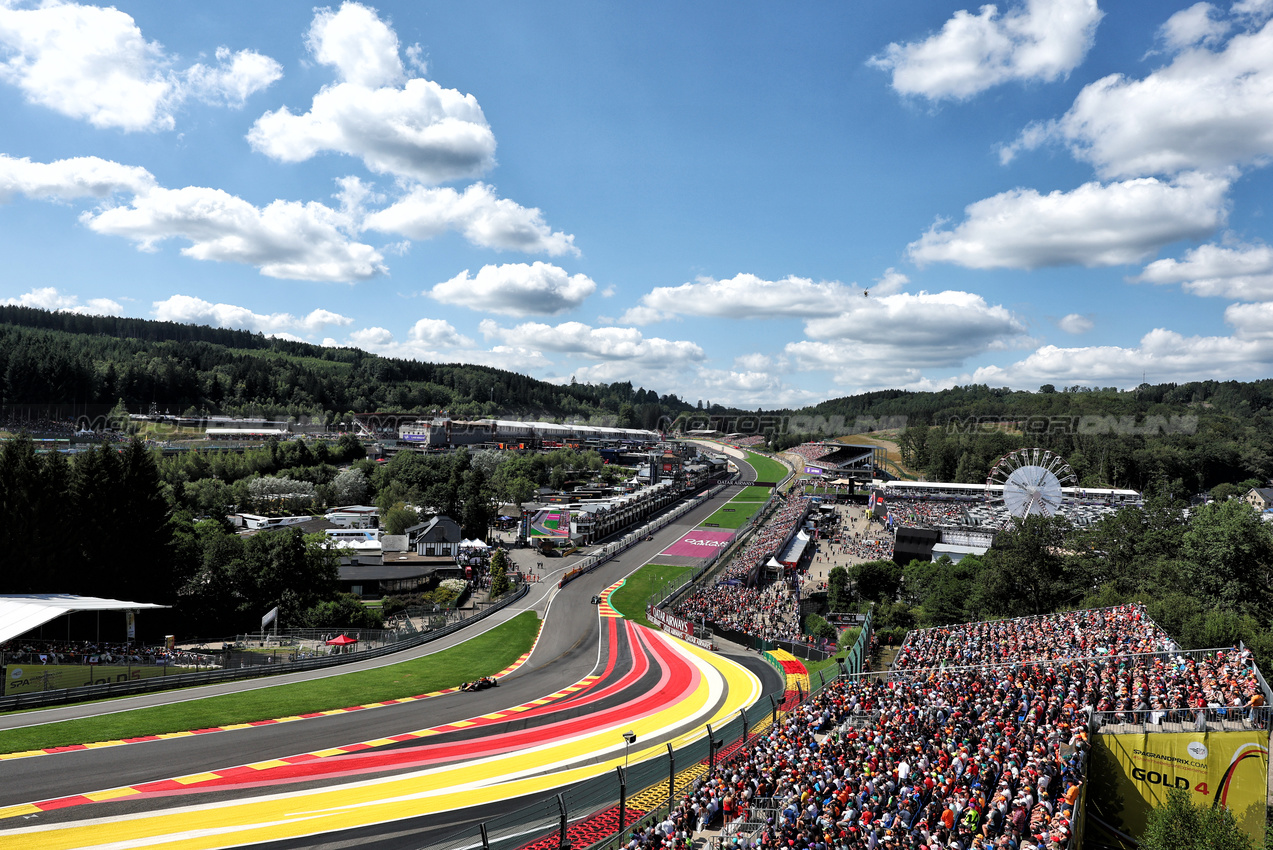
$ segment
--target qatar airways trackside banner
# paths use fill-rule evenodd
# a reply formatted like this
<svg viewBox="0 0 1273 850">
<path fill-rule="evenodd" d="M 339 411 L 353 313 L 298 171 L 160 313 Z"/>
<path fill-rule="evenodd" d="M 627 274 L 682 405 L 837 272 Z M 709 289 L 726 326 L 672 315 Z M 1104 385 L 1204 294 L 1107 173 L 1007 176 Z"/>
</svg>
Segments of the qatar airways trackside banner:
<svg viewBox="0 0 1273 850">
<path fill-rule="evenodd" d="M 662 553 L 670 556 L 694 558 L 710 558 L 728 545 L 735 535 L 736 531 L 710 531 L 697 529 L 686 534 Z"/>
<path fill-rule="evenodd" d="M 664 631 L 703 649 L 713 650 L 712 642 L 695 637 L 691 624 L 669 614 L 665 611 L 653 606 L 647 606 L 647 618 L 661 625 Z"/>
</svg>

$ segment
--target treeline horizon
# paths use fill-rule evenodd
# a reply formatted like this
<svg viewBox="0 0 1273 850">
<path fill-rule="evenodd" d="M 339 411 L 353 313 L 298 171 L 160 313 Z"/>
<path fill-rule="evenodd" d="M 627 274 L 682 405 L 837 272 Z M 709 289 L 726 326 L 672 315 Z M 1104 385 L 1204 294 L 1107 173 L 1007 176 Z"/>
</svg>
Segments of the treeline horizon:
<svg viewBox="0 0 1273 850">
<path fill-rule="evenodd" d="M 1065 456 L 1081 484 L 1150 490 L 1179 479 L 1190 492 L 1210 491 L 1219 485 L 1273 479 L 1273 380 L 1144 384 L 1134 389 L 1042 386 L 1036 391 L 973 385 L 932 392 L 883 390 L 832 399 L 799 409 L 744 410 L 621 382 L 556 384 L 488 366 L 431 363 L 380 356 L 352 348 L 332 348 L 244 331 L 132 318 L 86 315 L 0 305 L 0 411 L 109 411 L 122 402 L 130 412 L 160 411 L 178 415 L 219 415 L 340 422 L 351 414 L 384 411 L 429 414 L 443 411 L 457 419 L 490 417 L 548 419 L 653 429 L 705 427 L 763 435 L 774 452 L 810 440 L 828 440 L 884 431 L 897 440 L 901 463 L 928 479 L 980 483 L 1000 456 L 1018 447 L 1040 447 Z"/>
</svg>

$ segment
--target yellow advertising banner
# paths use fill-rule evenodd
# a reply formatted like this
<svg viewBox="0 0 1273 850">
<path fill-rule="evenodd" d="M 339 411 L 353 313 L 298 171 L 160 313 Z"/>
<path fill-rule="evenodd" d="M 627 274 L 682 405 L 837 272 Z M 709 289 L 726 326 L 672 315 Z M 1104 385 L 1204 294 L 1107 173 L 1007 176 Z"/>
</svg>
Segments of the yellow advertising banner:
<svg viewBox="0 0 1273 850">
<path fill-rule="evenodd" d="M 1096 736 L 1090 772 L 1089 810 L 1116 828 L 1137 838 L 1143 833 L 1150 810 L 1165 803 L 1169 788 L 1188 789 L 1195 804 L 1218 804 L 1227 807 L 1258 848 L 1263 847 L 1269 764 L 1269 732 L 1260 730 L 1241 731 L 1174 733 L 1139 733 Z"/>
<path fill-rule="evenodd" d="M 126 666 L 105 664 L 87 665 L 34 663 L 36 664 L 13 664 L 1 669 L 3 676 L 3 685 L 0 690 L 3 695 L 30 693 L 100 684 L 114 683 L 193 671 L 194 668 L 170 666 Z"/>
</svg>

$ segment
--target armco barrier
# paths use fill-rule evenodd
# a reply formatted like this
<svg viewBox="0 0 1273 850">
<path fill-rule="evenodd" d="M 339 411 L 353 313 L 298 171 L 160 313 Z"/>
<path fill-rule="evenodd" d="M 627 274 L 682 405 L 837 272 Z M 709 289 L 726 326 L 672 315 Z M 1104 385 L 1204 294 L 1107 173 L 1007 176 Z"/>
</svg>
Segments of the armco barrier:
<svg viewBox="0 0 1273 850">
<path fill-rule="evenodd" d="M 67 704 L 245 679 L 257 678 L 331 667 L 383 656 L 419 646 L 455 632 L 469 624 L 485 618 L 525 596 L 529 591 L 529 586 L 524 584 L 504 599 L 468 618 L 394 644 L 368 651 L 307 659 L 293 662 L 191 673 L 44 692 L 17 694 L 0 699 L 0 712 Z"/>
</svg>

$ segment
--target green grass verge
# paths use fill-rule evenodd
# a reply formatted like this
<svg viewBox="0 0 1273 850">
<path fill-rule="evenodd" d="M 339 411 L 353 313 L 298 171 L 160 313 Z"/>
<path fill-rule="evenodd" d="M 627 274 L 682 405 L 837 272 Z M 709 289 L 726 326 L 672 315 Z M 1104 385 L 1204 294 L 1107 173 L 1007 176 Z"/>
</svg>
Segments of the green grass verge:
<svg viewBox="0 0 1273 850">
<path fill-rule="evenodd" d="M 645 606 L 652 592 L 657 588 L 664 587 L 671 579 L 687 580 L 692 573 L 692 567 L 653 564 L 648 564 L 627 578 L 622 586 L 610 596 L 610 604 L 626 618 L 652 628 L 658 628 L 646 618 Z"/>
<path fill-rule="evenodd" d="M 310 682 L 292 684 L 97 717 L 53 723 L 0 732 L 0 754 L 215 727 L 335 709 L 417 695 L 451 687 L 479 677 L 497 674 L 530 649 L 540 627 L 535 612 L 527 612 L 458 646 L 425 657 L 373 670 L 354 672 Z"/>
<path fill-rule="evenodd" d="M 754 468 L 758 481 L 767 481 L 778 482 L 783 480 L 788 475 L 788 469 L 780 462 L 753 452 L 747 452 L 747 462 Z"/>
<path fill-rule="evenodd" d="M 716 511 L 698 526 L 704 528 L 713 525 L 720 528 L 733 529 L 741 527 L 758 511 L 763 503 L 752 501 L 744 501 L 740 502 L 731 502 L 728 506 L 729 510 L 723 508 Z"/>
<path fill-rule="evenodd" d="M 811 685 L 816 687 L 817 681 L 817 674 L 822 670 L 829 668 L 826 674 L 829 681 L 833 676 L 838 674 L 837 657 L 834 656 L 823 661 L 811 661 L 807 660 L 803 662 L 811 677 Z"/>
<path fill-rule="evenodd" d="M 768 499 L 771 492 L 769 488 L 752 486 L 748 486 L 734 496 L 732 501 L 739 502 L 746 502 L 750 501 L 759 502 L 763 502 Z"/>
</svg>

